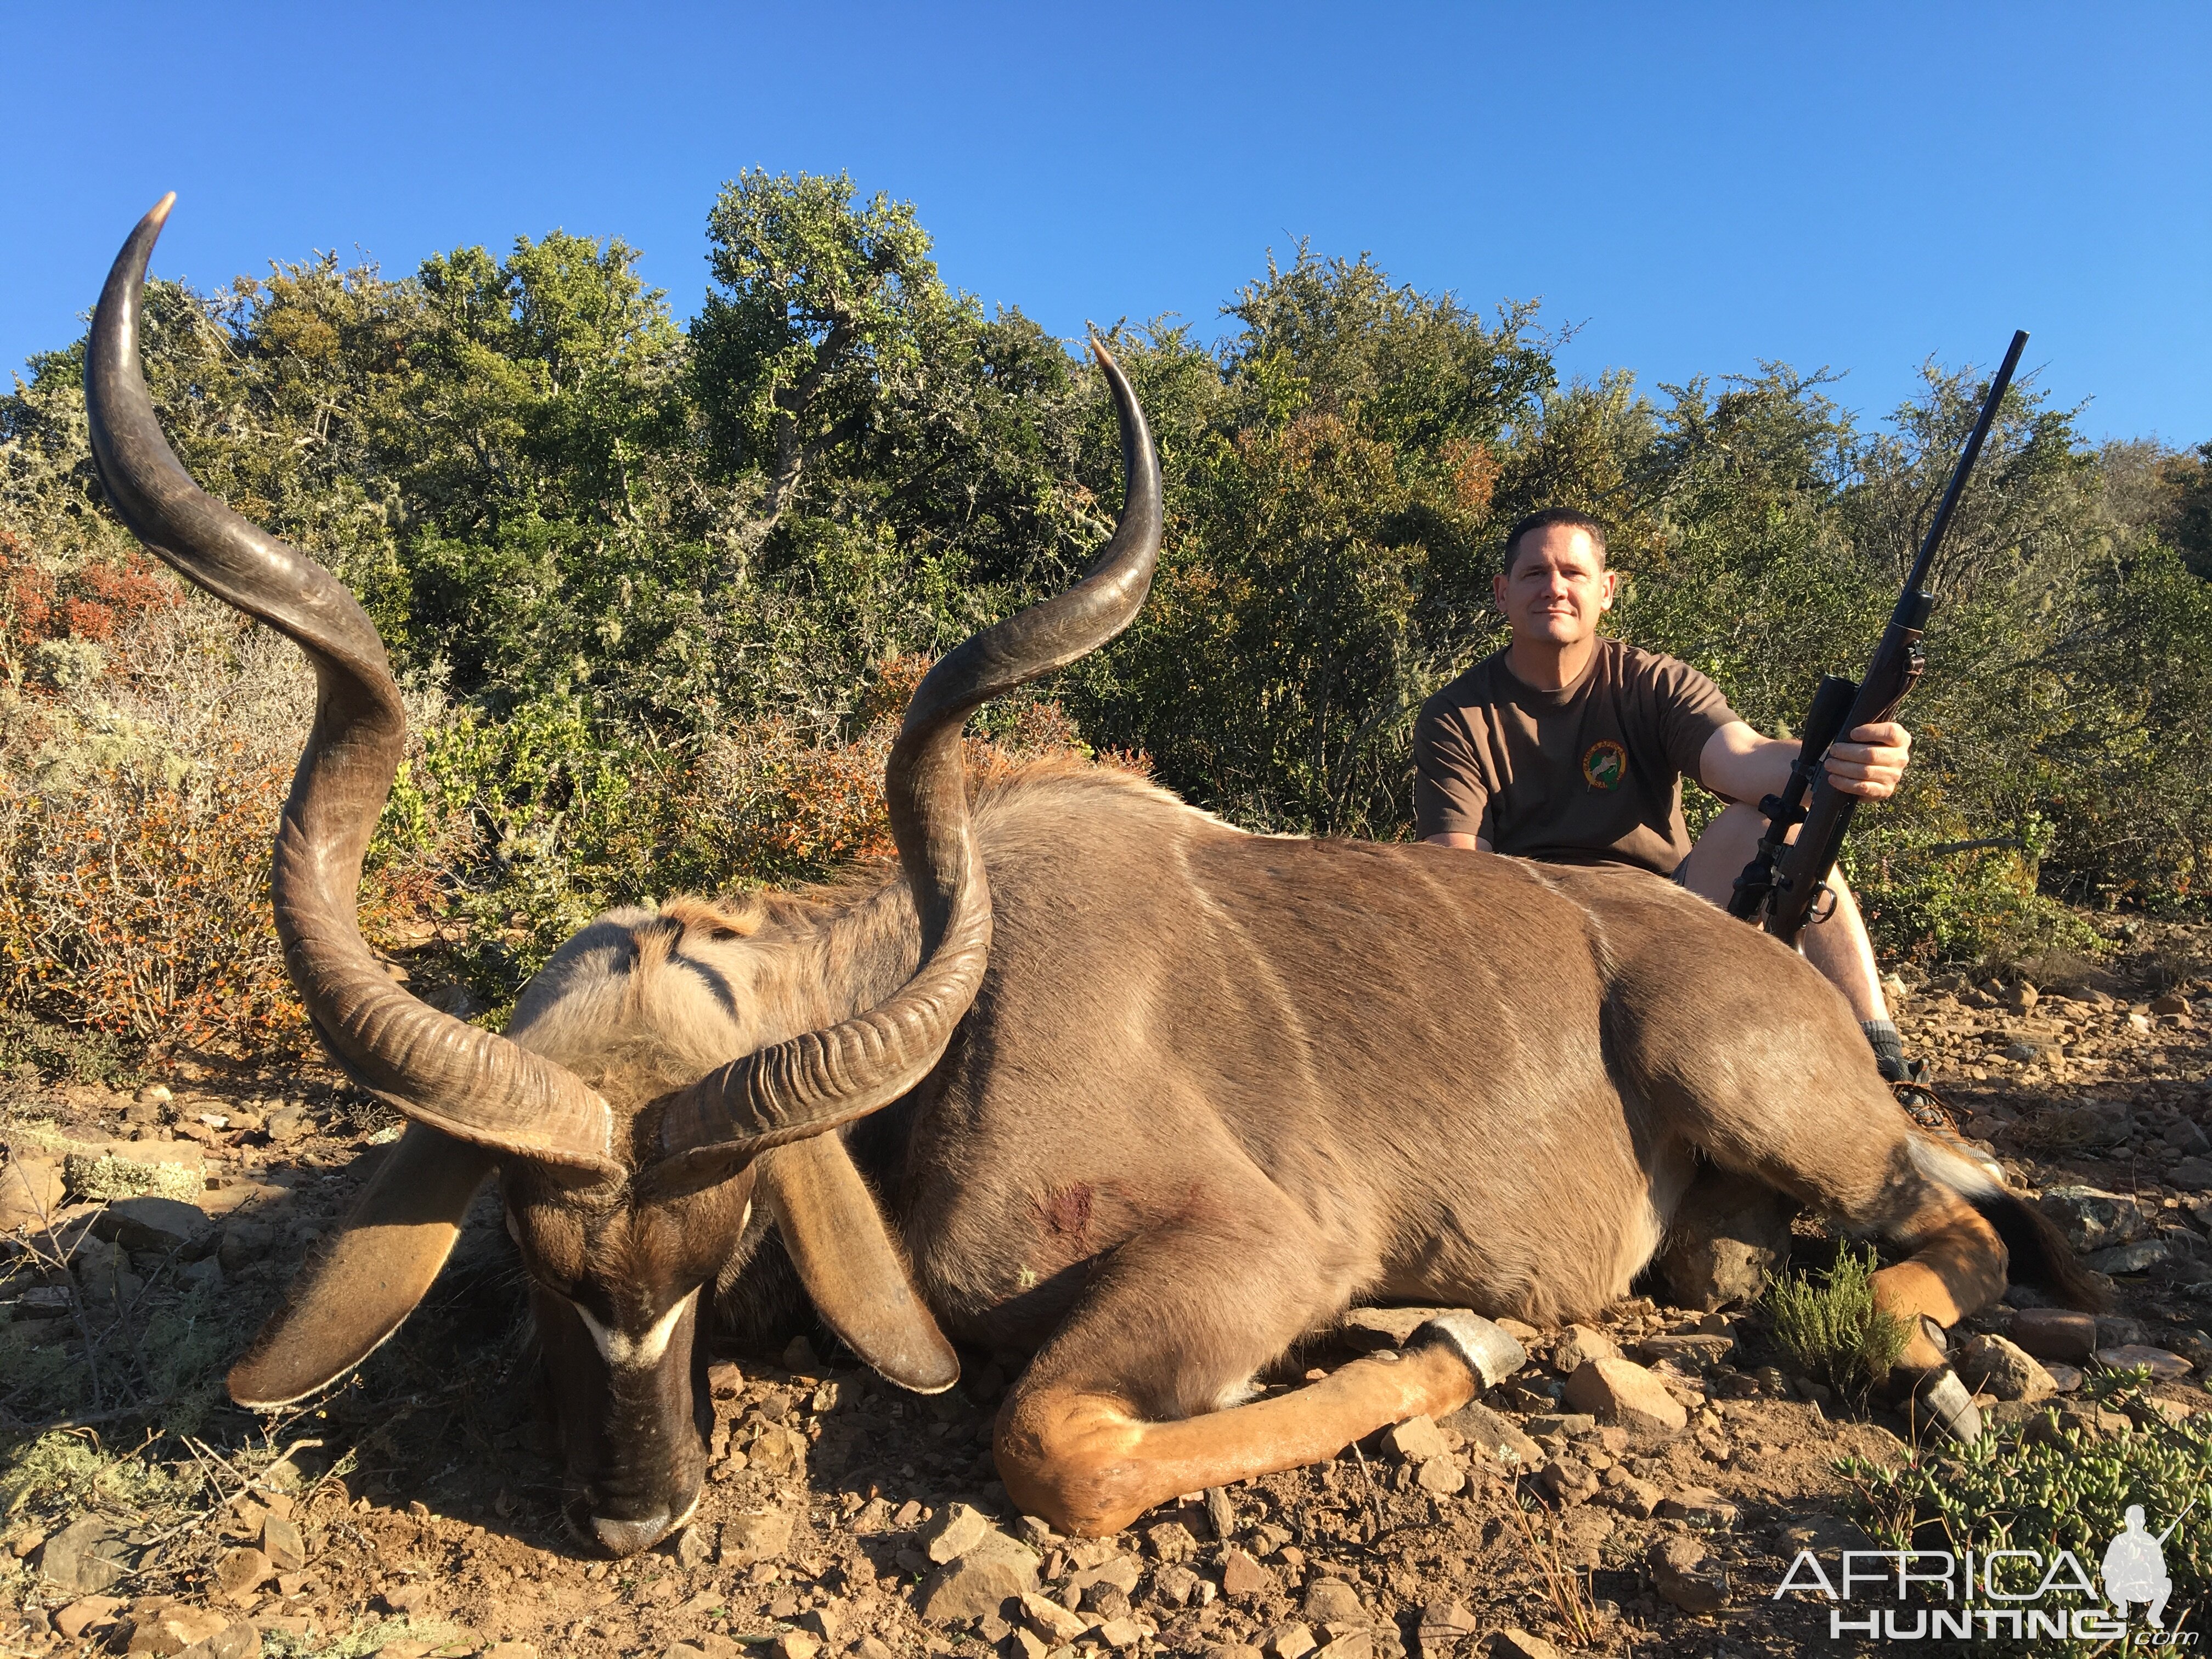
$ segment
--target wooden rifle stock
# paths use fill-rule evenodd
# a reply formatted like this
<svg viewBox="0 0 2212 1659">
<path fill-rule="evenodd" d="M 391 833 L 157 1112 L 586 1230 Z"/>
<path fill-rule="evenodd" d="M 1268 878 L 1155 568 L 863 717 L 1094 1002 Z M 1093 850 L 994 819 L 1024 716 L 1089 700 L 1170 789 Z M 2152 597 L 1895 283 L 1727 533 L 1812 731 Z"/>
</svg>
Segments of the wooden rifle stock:
<svg viewBox="0 0 2212 1659">
<path fill-rule="evenodd" d="M 1929 585 L 1933 563 L 2029 337 L 2022 330 L 2013 337 L 1866 673 L 1856 684 L 1832 677 L 1825 678 L 1816 696 L 1797 762 L 1784 794 L 1767 797 L 1759 804 L 1770 820 L 1757 855 L 1738 878 L 1729 907 L 1732 915 L 1760 921 L 1767 932 L 1794 947 L 1833 867 L 1860 798 L 1839 790 L 1826 775 L 1826 757 L 1830 745 L 1861 726 L 1891 720 L 1922 670 L 1924 660 L 1919 643 L 1936 597 Z M 1802 825 L 1794 843 L 1785 840 L 1792 825 Z"/>
</svg>

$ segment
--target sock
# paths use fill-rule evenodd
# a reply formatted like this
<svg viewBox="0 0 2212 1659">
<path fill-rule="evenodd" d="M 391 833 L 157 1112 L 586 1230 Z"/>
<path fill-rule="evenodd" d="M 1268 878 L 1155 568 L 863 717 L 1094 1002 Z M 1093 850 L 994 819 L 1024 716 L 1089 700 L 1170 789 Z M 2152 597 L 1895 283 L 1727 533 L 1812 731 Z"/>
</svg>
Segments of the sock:
<svg viewBox="0 0 2212 1659">
<path fill-rule="evenodd" d="M 1892 1021 L 1883 1019 L 1861 1023 L 1861 1028 L 1877 1057 L 1882 1076 L 1892 1081 L 1906 1080 L 1910 1073 L 1899 1030 Z"/>
</svg>

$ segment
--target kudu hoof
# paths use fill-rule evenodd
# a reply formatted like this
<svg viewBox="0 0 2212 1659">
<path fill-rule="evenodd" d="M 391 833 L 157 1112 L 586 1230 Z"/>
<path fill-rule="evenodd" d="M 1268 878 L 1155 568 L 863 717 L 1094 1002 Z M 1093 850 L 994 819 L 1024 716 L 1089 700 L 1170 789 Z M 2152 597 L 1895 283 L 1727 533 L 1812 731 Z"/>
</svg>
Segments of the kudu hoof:
<svg viewBox="0 0 2212 1659">
<path fill-rule="evenodd" d="M 1449 1310 L 1426 1321 L 1414 1333 L 1411 1342 L 1439 1341 L 1450 1348 L 1476 1376 L 1478 1395 L 1497 1385 L 1525 1366 L 1528 1356 L 1521 1344 L 1498 1325 L 1467 1310 Z"/>
<path fill-rule="evenodd" d="M 1912 1389 L 1913 1412 L 1917 1419 L 1932 1425 L 1961 1445 L 1972 1445 L 1982 1437 L 1984 1421 L 1968 1389 L 1956 1372 L 1948 1363 L 1925 1374 Z"/>
</svg>

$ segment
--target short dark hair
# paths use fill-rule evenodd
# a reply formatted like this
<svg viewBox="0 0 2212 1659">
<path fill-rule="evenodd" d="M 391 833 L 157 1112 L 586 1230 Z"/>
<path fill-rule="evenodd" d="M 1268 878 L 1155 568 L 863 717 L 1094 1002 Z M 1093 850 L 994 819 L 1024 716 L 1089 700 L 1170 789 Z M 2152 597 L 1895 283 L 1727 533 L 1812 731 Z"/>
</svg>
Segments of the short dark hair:
<svg viewBox="0 0 2212 1659">
<path fill-rule="evenodd" d="M 1605 529 L 1598 520 L 1578 509 L 1567 507 L 1548 507 L 1526 515 L 1515 523 L 1505 539 L 1503 558 L 1503 573 L 1510 577 L 1516 562 L 1519 544 L 1527 536 L 1555 525 L 1584 529 L 1597 549 L 1602 567 L 1607 552 Z"/>
</svg>

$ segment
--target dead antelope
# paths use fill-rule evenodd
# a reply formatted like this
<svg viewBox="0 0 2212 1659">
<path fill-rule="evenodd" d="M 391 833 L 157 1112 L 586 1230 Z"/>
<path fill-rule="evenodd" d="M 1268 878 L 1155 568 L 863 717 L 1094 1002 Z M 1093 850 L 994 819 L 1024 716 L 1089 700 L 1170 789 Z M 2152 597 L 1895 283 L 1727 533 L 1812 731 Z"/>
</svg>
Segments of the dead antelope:
<svg viewBox="0 0 2212 1659">
<path fill-rule="evenodd" d="M 2072 1296 L 2084 1281 L 2033 1212 L 1896 1110 L 1842 1001 L 1795 954 L 1671 884 L 1634 872 L 1559 868 L 1437 848 L 1249 836 L 1127 776 L 1031 773 L 969 805 L 961 774 L 960 728 L 978 705 L 1093 650 L 1130 622 L 1148 589 L 1162 526 L 1157 459 L 1128 382 L 1099 349 L 1121 423 L 1127 495 L 1117 532 L 1079 585 L 963 644 L 918 689 L 886 775 L 902 877 L 819 901 L 680 902 L 599 917 L 527 987 L 505 1036 L 467 1026 L 414 1000 L 380 969 L 355 921 L 361 859 L 400 757 L 404 722 L 381 641 L 353 598 L 321 567 L 201 493 L 166 446 L 137 359 L 141 289 L 167 199 L 126 242 L 99 302 L 85 376 L 93 446 L 111 503 L 148 545 L 192 581 L 298 641 L 319 676 L 318 710 L 274 847 L 274 916 L 294 981 L 337 1063 L 412 1120 L 400 1144 L 230 1379 L 240 1402 L 275 1406 L 331 1383 L 392 1334 L 431 1285 L 472 1196 L 495 1172 L 525 1262 L 571 1475 L 592 1533 L 621 1554 L 651 1546 L 692 1511 L 704 1473 L 708 1336 L 774 1229 L 823 1318 L 885 1376 L 923 1391 L 952 1385 L 956 1339 L 1034 1353 L 998 1418 L 997 1465 L 1014 1501 L 1070 1532 L 1110 1532 L 1171 1495 L 1318 1461 L 1395 1420 L 1452 1411 L 1477 1389 L 1469 1321 L 1285 1395 L 1248 1404 L 1255 1373 L 1358 1298 L 1457 1307 L 1542 1323 L 1594 1313 L 1628 1290 L 1702 1167 L 1749 1176 L 1905 1253 L 1877 1281 L 1891 1310 L 1944 1328 L 2002 1291 L 2008 1263 Z M 1923 1324 L 1909 1363 L 1941 1363 Z"/>
</svg>

